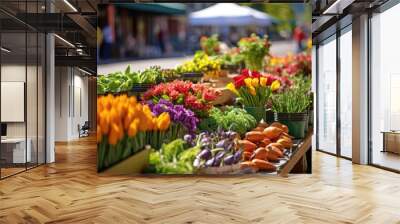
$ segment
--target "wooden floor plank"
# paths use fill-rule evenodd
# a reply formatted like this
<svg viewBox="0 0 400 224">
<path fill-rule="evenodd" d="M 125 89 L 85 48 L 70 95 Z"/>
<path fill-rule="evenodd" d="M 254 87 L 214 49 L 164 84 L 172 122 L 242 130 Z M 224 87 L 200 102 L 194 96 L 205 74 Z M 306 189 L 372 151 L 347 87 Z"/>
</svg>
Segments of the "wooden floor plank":
<svg viewBox="0 0 400 224">
<path fill-rule="evenodd" d="M 354 165 L 349 161 L 318 152 L 313 152 L 313 175 L 291 175 L 287 178 L 276 176 L 262 176 L 256 175 L 236 177 L 211 178 L 203 177 L 151 177 L 105 176 L 96 174 L 96 144 L 94 138 L 87 138 L 67 144 L 56 144 L 56 163 L 40 167 L 0 181 L 0 223 L 308 223 L 400 223 L 400 175 L 368 166 Z"/>
</svg>

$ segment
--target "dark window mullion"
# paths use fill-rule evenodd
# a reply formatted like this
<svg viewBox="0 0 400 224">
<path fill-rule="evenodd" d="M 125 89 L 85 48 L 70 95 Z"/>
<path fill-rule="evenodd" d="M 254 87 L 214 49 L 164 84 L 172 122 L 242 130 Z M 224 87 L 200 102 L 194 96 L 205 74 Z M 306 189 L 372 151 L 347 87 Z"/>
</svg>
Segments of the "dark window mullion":
<svg viewBox="0 0 400 224">
<path fill-rule="evenodd" d="M 27 84 L 28 78 L 27 80 L 28 66 L 28 27 L 26 23 L 25 28 L 25 79 L 24 98 L 25 98 L 24 103 L 24 111 L 25 131 L 25 170 L 27 170 L 27 151 L 28 147 L 27 136 L 27 95 Z M 27 0 L 25 2 L 25 21 L 27 21 Z"/>
<path fill-rule="evenodd" d="M 339 25 L 337 26 L 336 37 L 336 152 L 337 156 L 341 157 L 341 116 L 340 112 L 341 112 L 340 108 L 341 96 L 340 88 L 341 78 L 341 74 L 340 53 L 340 38 L 341 34 Z"/>
</svg>

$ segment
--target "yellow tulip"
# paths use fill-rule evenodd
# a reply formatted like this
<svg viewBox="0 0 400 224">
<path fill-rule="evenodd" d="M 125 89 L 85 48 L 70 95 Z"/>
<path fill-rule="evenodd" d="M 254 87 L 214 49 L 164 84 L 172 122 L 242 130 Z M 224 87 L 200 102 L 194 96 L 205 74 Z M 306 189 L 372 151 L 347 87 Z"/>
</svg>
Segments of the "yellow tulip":
<svg viewBox="0 0 400 224">
<path fill-rule="evenodd" d="M 254 87 L 250 87 L 249 90 L 250 94 L 254 96 L 256 95 L 256 91 Z"/>
<path fill-rule="evenodd" d="M 265 77 L 261 77 L 260 80 L 260 85 L 264 87 L 268 84 L 267 83 L 268 79 Z"/>
<path fill-rule="evenodd" d="M 248 88 L 252 87 L 252 79 L 250 78 L 246 78 L 244 81 L 247 87 L 250 87 Z"/>
<path fill-rule="evenodd" d="M 169 127 L 170 123 L 170 117 L 168 113 L 167 112 L 163 112 L 157 119 L 157 128 L 162 131 L 164 131 Z"/>
<path fill-rule="evenodd" d="M 134 137 L 136 135 L 137 131 L 137 124 L 136 122 L 132 122 L 129 126 L 128 132 L 128 136 L 130 137 Z"/>
<path fill-rule="evenodd" d="M 259 79 L 257 78 L 253 78 L 252 81 L 252 87 L 253 85 L 256 89 L 259 85 Z"/>
<path fill-rule="evenodd" d="M 230 83 L 225 87 L 232 92 L 237 95 L 239 95 L 239 93 L 235 87 L 233 83 Z"/>
<path fill-rule="evenodd" d="M 278 80 L 274 80 L 276 81 L 272 82 L 271 86 L 271 90 L 274 91 L 278 90 L 280 87 L 280 81 Z"/>
</svg>

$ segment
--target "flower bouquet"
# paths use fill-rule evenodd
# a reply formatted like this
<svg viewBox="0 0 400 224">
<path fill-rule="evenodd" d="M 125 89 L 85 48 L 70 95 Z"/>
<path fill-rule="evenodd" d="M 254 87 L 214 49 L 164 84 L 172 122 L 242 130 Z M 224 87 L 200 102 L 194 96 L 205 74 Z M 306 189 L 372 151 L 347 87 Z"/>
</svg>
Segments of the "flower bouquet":
<svg viewBox="0 0 400 224">
<path fill-rule="evenodd" d="M 143 100 L 150 100 L 154 103 L 158 103 L 163 99 L 171 102 L 176 105 L 183 105 L 187 109 L 193 111 L 198 118 L 201 118 L 207 116 L 208 112 L 212 107 L 212 101 L 216 99 L 219 94 L 219 92 L 212 88 L 208 87 L 203 84 L 194 84 L 188 81 L 175 80 L 175 81 L 168 83 L 163 83 L 155 86 L 146 92 L 143 96 Z"/>
<path fill-rule="evenodd" d="M 264 59 L 264 58 L 269 52 L 270 44 L 269 40 L 267 36 L 265 36 L 262 38 L 253 33 L 250 37 L 242 38 L 238 43 L 238 45 L 240 49 L 240 51 L 244 58 L 245 64 L 247 69 L 254 71 L 259 71 L 263 69 Z"/>
<path fill-rule="evenodd" d="M 305 53 L 300 53 L 295 55 L 289 54 L 287 56 L 281 57 L 274 56 L 270 57 L 268 64 L 266 68 L 267 71 L 276 75 L 293 77 L 294 76 L 304 76 L 302 75 L 311 76 L 311 57 L 310 53 L 303 52 Z"/>
<path fill-rule="evenodd" d="M 220 44 L 218 40 L 218 35 L 216 34 L 213 35 L 209 37 L 203 35 L 200 39 L 200 46 L 203 51 L 208 55 L 213 56 L 211 55 L 216 55 L 220 53 L 220 48 L 219 46 Z"/>
<path fill-rule="evenodd" d="M 162 113 L 158 116 L 154 116 L 148 105 L 143 105 L 137 102 L 135 97 L 128 97 L 125 95 L 116 96 L 110 95 L 105 96 L 99 96 L 97 103 L 97 132 L 98 154 L 98 170 L 101 171 L 136 153 L 149 143 L 147 135 L 153 131 L 159 131 L 164 132 L 170 127 L 170 117 L 167 112 Z"/>
<path fill-rule="evenodd" d="M 212 57 L 208 56 L 205 52 L 201 51 L 197 51 L 194 56 L 193 60 L 185 62 L 185 63 L 177 67 L 177 72 L 184 75 L 182 75 L 184 79 L 194 81 L 198 81 L 195 76 L 197 74 L 203 74 L 207 77 L 205 78 L 214 77 L 218 77 L 221 73 L 221 60 L 216 57 Z"/>
<path fill-rule="evenodd" d="M 263 75 L 258 72 L 254 71 L 252 72 L 246 69 L 244 69 L 240 75 L 234 77 L 234 82 L 227 85 L 227 89 L 228 89 L 239 97 L 237 99 L 239 103 L 243 104 L 245 110 L 256 118 L 257 122 L 263 119 L 265 120 L 265 106 L 267 102 L 270 97 L 272 92 L 277 91 L 280 87 L 280 82 L 278 78 L 271 75 Z"/>
</svg>

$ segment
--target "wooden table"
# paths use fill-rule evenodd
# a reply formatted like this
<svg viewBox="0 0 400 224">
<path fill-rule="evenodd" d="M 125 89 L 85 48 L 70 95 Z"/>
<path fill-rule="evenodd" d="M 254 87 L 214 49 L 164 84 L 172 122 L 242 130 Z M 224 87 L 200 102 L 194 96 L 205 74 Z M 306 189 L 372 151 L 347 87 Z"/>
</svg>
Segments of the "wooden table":
<svg viewBox="0 0 400 224">
<path fill-rule="evenodd" d="M 384 131 L 380 133 L 384 134 L 383 135 L 383 148 L 382 152 L 389 152 L 393 153 L 400 154 L 400 131 Z"/>
<path fill-rule="evenodd" d="M 300 159 L 304 157 L 309 150 L 311 150 L 312 138 L 312 130 L 310 130 L 306 136 L 299 144 L 294 150 L 290 157 L 290 158 L 282 167 L 277 174 L 283 177 L 288 177 L 288 174 L 292 171 L 295 166 L 300 160 Z"/>
</svg>

